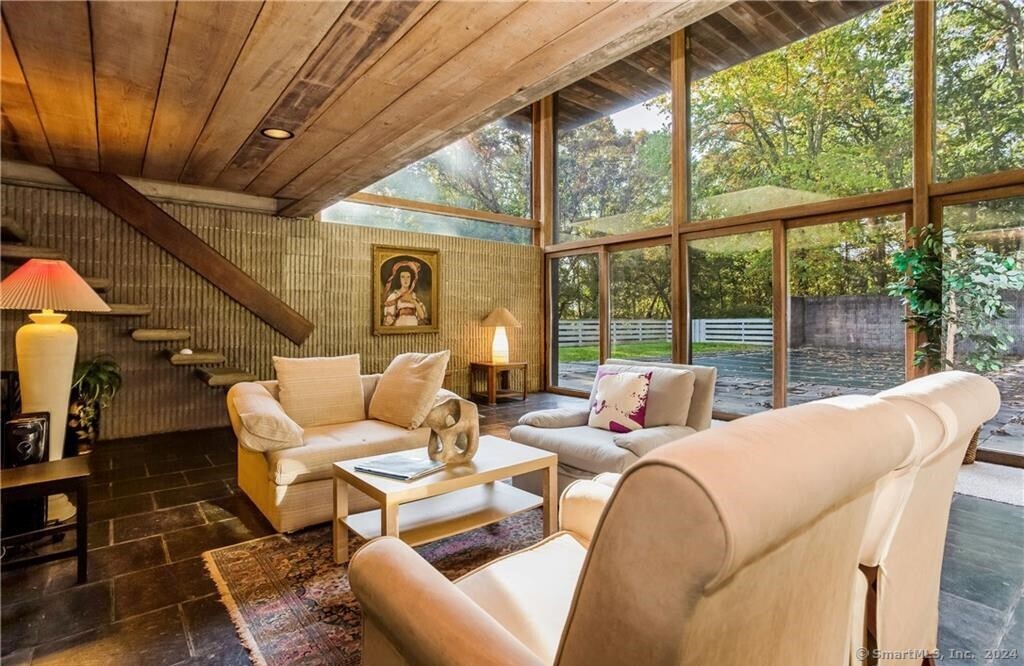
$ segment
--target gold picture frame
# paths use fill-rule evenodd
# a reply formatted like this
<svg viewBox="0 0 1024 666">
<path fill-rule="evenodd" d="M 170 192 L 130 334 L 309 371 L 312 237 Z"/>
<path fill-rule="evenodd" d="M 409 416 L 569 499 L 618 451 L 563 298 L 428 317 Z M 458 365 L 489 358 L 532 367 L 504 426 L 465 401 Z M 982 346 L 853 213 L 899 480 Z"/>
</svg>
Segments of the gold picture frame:
<svg viewBox="0 0 1024 666">
<path fill-rule="evenodd" d="M 376 335 L 435 333 L 439 332 L 440 273 L 439 250 L 433 249 L 372 245 L 373 292 L 372 333 Z"/>
</svg>

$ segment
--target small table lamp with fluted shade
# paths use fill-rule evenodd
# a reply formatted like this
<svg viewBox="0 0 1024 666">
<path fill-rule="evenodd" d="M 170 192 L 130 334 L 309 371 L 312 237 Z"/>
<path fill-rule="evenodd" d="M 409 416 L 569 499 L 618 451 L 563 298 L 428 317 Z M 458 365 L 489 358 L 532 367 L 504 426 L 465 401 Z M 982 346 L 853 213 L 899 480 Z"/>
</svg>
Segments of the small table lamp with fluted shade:
<svg viewBox="0 0 1024 666">
<path fill-rule="evenodd" d="M 495 331 L 492 343 L 491 363 L 509 363 L 509 342 L 505 328 L 511 327 L 518 328 L 522 327 L 509 310 L 503 307 L 497 307 L 483 320 L 482 325 L 486 327 L 494 327 Z"/>
<path fill-rule="evenodd" d="M 12 273 L 0 283 L 0 308 L 16 310 L 42 310 L 28 316 L 32 321 L 17 330 L 15 345 L 23 412 L 49 412 L 49 436 L 48 459 L 52 461 L 62 459 L 66 423 L 78 337 L 75 328 L 63 322 L 66 315 L 59 311 L 78 311 L 93 312 L 110 311 L 109 307 L 81 276 L 64 261 L 32 259 Z M 64 501 L 50 501 L 49 519 L 64 520 L 75 512 L 64 496 L 55 496 Z"/>
</svg>

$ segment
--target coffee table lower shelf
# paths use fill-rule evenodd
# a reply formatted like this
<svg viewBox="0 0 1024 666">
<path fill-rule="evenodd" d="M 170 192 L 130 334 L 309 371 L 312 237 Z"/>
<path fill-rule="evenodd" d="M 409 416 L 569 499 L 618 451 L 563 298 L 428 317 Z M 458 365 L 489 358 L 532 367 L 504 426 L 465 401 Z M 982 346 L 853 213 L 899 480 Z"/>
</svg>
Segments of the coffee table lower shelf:
<svg viewBox="0 0 1024 666">
<path fill-rule="evenodd" d="M 399 537 L 411 546 L 419 545 L 458 534 L 499 521 L 505 518 L 543 505 L 543 498 L 505 483 L 493 482 L 399 505 L 398 517 Z M 381 511 L 377 509 L 338 518 L 339 522 L 367 540 L 381 536 Z"/>
</svg>

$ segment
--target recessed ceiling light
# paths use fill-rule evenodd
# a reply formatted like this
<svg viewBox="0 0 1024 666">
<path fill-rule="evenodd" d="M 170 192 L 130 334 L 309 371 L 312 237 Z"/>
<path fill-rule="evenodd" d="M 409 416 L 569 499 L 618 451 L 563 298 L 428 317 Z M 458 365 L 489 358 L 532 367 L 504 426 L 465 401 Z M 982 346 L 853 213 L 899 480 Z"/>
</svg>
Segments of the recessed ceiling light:
<svg viewBox="0 0 1024 666">
<path fill-rule="evenodd" d="M 269 127 L 267 128 L 261 128 L 260 133 L 265 137 L 277 140 L 286 140 L 294 137 L 294 133 L 286 129 Z"/>
</svg>

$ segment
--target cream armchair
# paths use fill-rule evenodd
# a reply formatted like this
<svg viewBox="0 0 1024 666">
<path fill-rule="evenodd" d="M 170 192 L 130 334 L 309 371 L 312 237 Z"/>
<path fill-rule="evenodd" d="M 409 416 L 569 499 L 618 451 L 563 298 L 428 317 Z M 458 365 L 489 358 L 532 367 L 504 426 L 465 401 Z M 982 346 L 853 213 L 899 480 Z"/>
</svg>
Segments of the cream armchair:
<svg viewBox="0 0 1024 666">
<path fill-rule="evenodd" d="M 561 531 L 532 547 L 494 561 L 451 583 L 397 538 L 376 539 L 359 550 L 350 563 L 350 581 L 364 614 L 364 664 L 734 664 L 839 666 L 848 659 L 851 600 L 850 572 L 855 568 L 876 484 L 910 456 L 914 433 L 898 408 L 868 397 L 857 405 L 809 404 L 752 416 L 656 449 L 622 474 L 571 484 L 562 497 Z"/>
<path fill-rule="evenodd" d="M 934 374 L 879 393 L 877 397 L 899 408 L 916 432 L 912 463 L 881 492 L 873 505 L 855 579 L 856 590 L 851 664 L 867 663 L 860 648 L 872 646 L 886 654 L 937 649 L 939 590 L 950 503 L 965 450 L 975 431 L 998 412 L 1001 397 L 992 381 L 970 373 L 951 371 Z M 908 664 L 908 660 L 878 659 L 880 666 Z"/>
<path fill-rule="evenodd" d="M 559 457 L 559 489 L 564 490 L 573 480 L 590 478 L 605 472 L 620 473 L 646 454 L 660 446 L 709 428 L 712 420 L 712 407 L 717 370 L 713 367 L 674 364 L 633 362 L 610 359 L 602 366 L 637 372 L 653 370 L 648 402 L 648 422 L 655 425 L 629 433 L 616 433 L 588 426 L 590 406 L 535 411 L 524 415 L 510 432 L 510 440 L 556 453 Z M 514 479 L 515 486 L 540 494 L 540 476 L 524 475 Z M 693 378 L 680 382 L 680 371 L 687 371 Z M 592 402 L 597 387 L 590 393 Z"/>
</svg>

